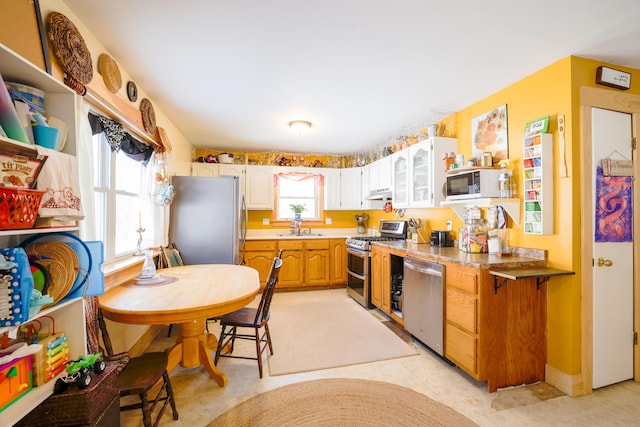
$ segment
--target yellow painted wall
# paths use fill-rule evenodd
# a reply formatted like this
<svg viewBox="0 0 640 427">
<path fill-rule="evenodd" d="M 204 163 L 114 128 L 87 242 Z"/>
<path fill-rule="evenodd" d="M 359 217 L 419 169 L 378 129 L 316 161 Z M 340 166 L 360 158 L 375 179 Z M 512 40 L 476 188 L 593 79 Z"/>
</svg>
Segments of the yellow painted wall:
<svg viewBox="0 0 640 427">
<path fill-rule="evenodd" d="M 548 284 L 547 363 L 570 375 L 579 374 L 581 370 L 581 321 L 580 304 L 581 300 L 580 253 L 581 248 L 580 223 L 581 204 L 580 199 L 580 125 L 579 92 L 582 85 L 613 90 L 595 83 L 596 68 L 603 65 L 638 75 L 638 70 L 576 57 L 567 57 L 523 79 L 456 113 L 455 118 L 455 135 L 459 142 L 459 151 L 467 158 L 472 154 L 471 133 L 471 120 L 501 105 L 507 104 L 510 169 L 514 170 L 519 195 L 522 196 L 522 136 L 526 122 L 547 115 L 551 116 L 549 132 L 553 134 L 554 148 L 554 234 L 542 236 L 524 234 L 521 227 L 510 221 L 509 245 L 545 249 L 548 253 L 548 266 L 574 271 L 577 275 L 554 278 Z M 424 209 L 420 210 L 408 210 L 407 216 L 427 218 L 430 229 L 444 229 L 446 220 L 450 218 L 448 209 Z M 569 170 L 568 177 L 559 177 L 559 149 L 557 127 L 557 114 L 565 114 L 566 162 Z M 631 88 L 624 93 L 640 93 L 640 82 L 632 78 Z M 456 217 L 453 230 L 458 229 L 460 222 Z"/>
</svg>

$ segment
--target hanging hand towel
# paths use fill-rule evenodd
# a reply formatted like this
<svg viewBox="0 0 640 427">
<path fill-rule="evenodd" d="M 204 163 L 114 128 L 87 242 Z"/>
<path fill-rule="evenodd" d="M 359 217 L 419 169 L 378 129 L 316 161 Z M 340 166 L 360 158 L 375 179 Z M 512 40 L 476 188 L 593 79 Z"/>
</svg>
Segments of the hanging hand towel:
<svg viewBox="0 0 640 427">
<path fill-rule="evenodd" d="M 39 217 L 51 217 L 57 220 L 64 221 L 82 220 L 84 217 L 80 198 L 77 157 L 39 146 L 37 146 L 37 150 L 41 154 L 49 156 L 47 161 L 40 174 L 37 183 L 37 189 L 46 192 L 41 203 L 39 213 Z"/>
</svg>

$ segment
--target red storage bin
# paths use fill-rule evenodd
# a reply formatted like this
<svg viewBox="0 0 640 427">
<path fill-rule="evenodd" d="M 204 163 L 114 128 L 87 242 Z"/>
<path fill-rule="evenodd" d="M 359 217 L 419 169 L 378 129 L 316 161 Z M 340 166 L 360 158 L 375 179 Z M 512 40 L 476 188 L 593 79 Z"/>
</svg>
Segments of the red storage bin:
<svg viewBox="0 0 640 427">
<path fill-rule="evenodd" d="M 45 191 L 8 187 L 0 187 L 0 230 L 23 229 L 33 228 L 37 217 L 41 201 Z"/>
</svg>

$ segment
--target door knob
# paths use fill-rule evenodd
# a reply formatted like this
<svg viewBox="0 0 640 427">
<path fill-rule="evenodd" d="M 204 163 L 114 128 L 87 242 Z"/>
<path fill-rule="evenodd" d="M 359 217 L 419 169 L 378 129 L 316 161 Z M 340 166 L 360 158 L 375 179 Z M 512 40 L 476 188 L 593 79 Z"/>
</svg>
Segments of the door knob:
<svg viewBox="0 0 640 427">
<path fill-rule="evenodd" d="M 599 257 L 597 261 L 597 266 L 600 267 L 604 267 L 602 266 L 608 267 L 612 266 L 612 262 L 613 261 L 604 259 L 601 257 Z"/>
</svg>

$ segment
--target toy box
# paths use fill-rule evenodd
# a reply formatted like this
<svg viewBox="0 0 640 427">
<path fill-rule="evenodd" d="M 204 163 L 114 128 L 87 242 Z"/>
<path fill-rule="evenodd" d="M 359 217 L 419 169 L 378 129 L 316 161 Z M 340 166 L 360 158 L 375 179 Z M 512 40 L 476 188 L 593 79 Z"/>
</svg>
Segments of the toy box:
<svg viewBox="0 0 640 427">
<path fill-rule="evenodd" d="M 13 360 L 6 364 L 0 366 L 0 413 L 9 406 L 32 389 L 31 355 Z"/>
</svg>

